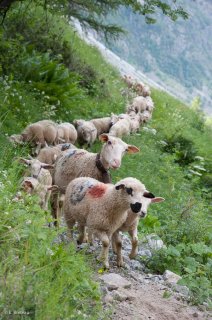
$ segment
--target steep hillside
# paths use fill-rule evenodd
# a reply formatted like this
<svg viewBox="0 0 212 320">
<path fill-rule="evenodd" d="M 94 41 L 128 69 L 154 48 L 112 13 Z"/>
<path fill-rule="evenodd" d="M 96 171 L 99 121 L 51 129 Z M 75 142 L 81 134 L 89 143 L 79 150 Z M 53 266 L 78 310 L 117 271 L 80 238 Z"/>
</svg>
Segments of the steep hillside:
<svg viewBox="0 0 212 320">
<path fill-rule="evenodd" d="M 211 18 L 212 12 L 212 2 L 206 0 L 183 2 L 183 6 L 190 14 L 189 20 L 183 21 L 182 19 L 174 23 L 162 15 L 157 17 L 157 23 L 153 25 L 147 25 L 141 17 L 124 8 L 114 17 L 109 18 L 117 22 L 123 26 L 128 32 L 127 36 L 111 44 L 109 47 L 122 58 L 136 66 L 148 76 L 157 82 L 165 84 L 180 97 L 185 99 L 189 102 L 196 96 L 200 96 L 204 109 L 211 114 L 212 91 L 211 90 L 212 84 L 211 80 L 212 68 L 211 54 L 212 50 L 212 42 L 211 38 L 212 28 L 212 22 Z"/>
</svg>

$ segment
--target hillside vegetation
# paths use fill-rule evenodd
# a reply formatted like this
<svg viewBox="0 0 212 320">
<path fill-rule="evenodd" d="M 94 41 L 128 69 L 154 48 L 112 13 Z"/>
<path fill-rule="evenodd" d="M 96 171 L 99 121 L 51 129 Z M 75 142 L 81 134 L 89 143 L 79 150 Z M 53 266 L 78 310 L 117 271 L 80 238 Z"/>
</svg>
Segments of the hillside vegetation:
<svg viewBox="0 0 212 320">
<path fill-rule="evenodd" d="M 50 213 L 44 213 L 37 204 L 35 197 L 25 196 L 20 201 L 16 196 L 20 183 L 23 167 L 16 161 L 18 156 L 27 156 L 29 150 L 27 146 L 16 148 L 8 142 L 7 136 L 13 133 L 19 133 L 28 123 L 47 118 L 55 120 L 73 121 L 76 117 L 88 119 L 124 111 L 126 103 L 120 92 L 124 85 L 116 70 L 106 63 L 95 48 L 87 46 L 76 34 L 64 18 L 43 11 L 41 7 L 30 6 L 20 12 L 19 3 L 9 14 L 4 26 L 0 28 L 1 39 L 0 44 L 0 128 L 0 153 L 0 187 L 1 193 L 0 204 L 1 224 L 0 228 L 1 244 L 0 280 L 1 284 L 0 312 L 2 319 L 8 319 L 8 314 L 19 313 L 21 319 L 103 319 L 98 284 L 93 280 L 91 259 L 76 251 L 74 247 L 54 240 L 64 229 L 47 228 L 51 218 Z M 167 268 L 183 276 L 182 282 L 191 288 L 192 303 L 202 303 L 209 300 L 211 293 L 211 277 L 212 263 L 209 206 L 212 183 L 210 155 L 212 131 L 210 127 L 206 126 L 202 114 L 195 105 L 191 109 L 164 93 L 154 90 L 153 97 L 155 108 L 152 121 L 147 126 L 157 130 L 156 136 L 142 129 L 139 135 L 127 136 L 126 141 L 139 147 L 141 152 L 124 159 L 122 169 L 113 172 L 113 182 L 127 176 L 133 176 L 141 180 L 152 192 L 167 199 L 162 205 L 150 208 L 148 217 L 139 223 L 140 237 L 147 233 L 157 233 L 167 245 L 167 250 L 161 250 L 145 263 L 154 272 L 162 272 Z M 101 143 L 96 143 L 92 150 L 99 150 Z"/>
</svg>

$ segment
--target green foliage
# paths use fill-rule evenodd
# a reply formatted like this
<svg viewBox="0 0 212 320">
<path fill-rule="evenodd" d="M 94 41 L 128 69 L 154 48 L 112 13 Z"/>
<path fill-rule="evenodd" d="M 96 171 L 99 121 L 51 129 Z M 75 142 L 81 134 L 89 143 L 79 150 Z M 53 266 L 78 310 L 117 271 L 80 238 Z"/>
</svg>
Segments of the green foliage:
<svg viewBox="0 0 212 320">
<path fill-rule="evenodd" d="M 27 196 L 23 194 L 16 196 L 17 186 L 19 182 L 20 166 L 15 164 L 8 170 L 1 171 L 1 176 L 0 187 L 1 193 L 0 206 L 1 220 L 0 233 L 1 243 L 0 256 L 1 260 L 0 267 L 1 297 L 0 305 L 1 315 L 1 319 L 8 319 L 9 314 L 24 313 L 24 319 L 56 319 L 60 318 L 79 319 L 97 319 L 97 315 L 100 310 L 99 293 L 97 284 L 92 281 L 92 277 L 90 269 L 85 262 L 83 254 L 76 253 L 74 246 L 56 243 L 54 238 L 58 237 L 58 231 L 48 227 L 48 223 L 52 220 L 49 215 L 45 215 L 38 205 L 36 197 Z"/>
<path fill-rule="evenodd" d="M 162 249 L 154 253 L 153 257 L 149 260 L 147 265 L 155 272 L 163 273 L 167 269 L 182 275 L 183 279 L 179 281 L 179 284 L 185 285 L 189 287 L 191 296 L 193 303 L 202 303 L 205 301 L 209 301 L 212 295 L 211 283 L 212 277 L 212 252 L 211 248 L 207 246 L 202 242 L 197 242 L 199 243 L 189 244 L 181 243 L 175 246 L 170 245 L 167 249 Z"/>
</svg>

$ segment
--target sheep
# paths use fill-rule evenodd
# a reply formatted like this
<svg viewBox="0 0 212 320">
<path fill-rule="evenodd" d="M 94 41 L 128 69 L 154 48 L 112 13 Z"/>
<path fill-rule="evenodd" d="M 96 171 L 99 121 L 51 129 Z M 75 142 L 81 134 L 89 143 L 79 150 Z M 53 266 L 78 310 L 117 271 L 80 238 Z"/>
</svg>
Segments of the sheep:
<svg viewBox="0 0 212 320">
<path fill-rule="evenodd" d="M 116 169 L 120 167 L 122 158 L 125 153 L 136 153 L 140 150 L 135 146 L 127 144 L 119 138 L 113 137 L 107 134 L 103 134 L 98 137 L 101 142 L 105 142 L 99 154 L 89 152 L 83 149 L 72 150 L 67 152 L 67 153 L 57 159 L 55 163 L 53 178 L 53 183 L 59 187 L 59 192 L 64 194 L 67 186 L 73 179 L 81 176 L 85 176 L 94 178 L 102 182 L 107 183 L 111 182 L 109 171 L 110 168 Z M 58 212 L 58 195 L 53 192 L 51 197 L 52 211 L 52 215 L 56 220 L 55 224 L 57 224 Z"/>
<path fill-rule="evenodd" d="M 50 169 L 54 167 L 53 165 L 48 165 L 50 164 L 43 163 L 36 159 L 30 159 L 32 160 L 21 158 L 20 157 L 20 161 L 23 162 L 29 166 L 30 168 L 31 177 L 37 179 L 39 183 L 40 185 L 41 183 L 44 187 L 48 187 L 52 185 L 52 177 L 50 173 L 47 169 Z M 45 202 L 43 206 L 47 211 L 48 208 L 48 201 L 50 197 L 51 193 L 51 191 L 49 188 L 46 193 Z"/>
<path fill-rule="evenodd" d="M 142 112 L 146 110 L 150 110 L 149 111 L 153 110 L 154 106 L 154 104 L 151 98 L 152 97 L 148 97 L 138 96 L 137 97 L 133 99 L 133 101 L 131 105 L 127 106 L 127 113 L 131 113 L 129 112 L 133 111 L 137 113 Z"/>
<path fill-rule="evenodd" d="M 110 129 L 110 128 L 113 124 L 112 119 L 111 121 L 111 117 L 106 117 L 102 118 L 98 118 L 90 120 L 91 123 L 93 123 L 97 130 L 97 136 L 98 136 L 103 133 L 108 133 Z"/>
<path fill-rule="evenodd" d="M 21 184 L 21 189 L 23 189 L 26 193 L 31 194 L 37 195 L 39 198 L 39 204 L 41 208 L 41 209 L 46 210 L 49 208 L 47 206 L 48 204 L 49 191 L 56 187 L 57 186 L 45 185 L 44 184 L 39 182 L 36 178 L 30 177 L 24 177 L 24 178 Z"/>
<path fill-rule="evenodd" d="M 10 140 L 17 143 L 21 143 L 28 142 L 37 145 L 36 153 L 38 154 L 39 151 L 41 147 L 43 147 L 47 145 L 55 145 L 57 141 L 57 126 L 53 121 L 47 120 L 42 120 L 35 123 L 28 125 L 23 131 L 20 135 L 11 135 Z"/>
<path fill-rule="evenodd" d="M 78 141 L 80 145 L 87 144 L 89 148 L 94 143 L 97 137 L 97 130 L 95 126 L 91 121 L 80 120 L 76 120 L 75 119 L 74 124 L 77 129 L 78 137 Z"/>
<path fill-rule="evenodd" d="M 131 133 L 135 133 L 139 131 L 140 126 L 141 122 L 141 115 L 140 113 L 136 113 L 133 111 L 132 110 L 129 114 L 130 120 L 130 127 Z"/>
<path fill-rule="evenodd" d="M 60 125 L 59 123 L 57 127 L 58 131 L 58 140 L 59 144 L 61 142 L 72 143 L 74 144 L 77 139 L 77 132 L 74 126 L 75 125 L 73 125 L 69 123 L 61 123 Z"/>
<path fill-rule="evenodd" d="M 69 237 L 73 240 L 73 229 L 75 222 L 77 222 L 79 231 L 78 244 L 82 243 L 86 235 L 84 230 L 87 226 L 89 235 L 95 235 L 102 243 L 102 251 L 100 255 L 100 260 L 102 260 L 105 267 L 109 269 L 108 253 L 110 241 L 113 234 L 123 224 L 127 217 L 127 211 L 130 207 L 134 213 L 138 213 L 141 208 L 141 204 L 142 196 L 145 191 L 145 187 L 139 180 L 130 177 L 123 179 L 115 184 L 104 184 L 95 179 L 86 177 L 80 177 L 82 178 L 77 178 L 70 182 L 65 193 L 64 208 L 64 215 L 69 231 Z"/>
<path fill-rule="evenodd" d="M 128 75 L 124 75 L 123 78 L 124 82 L 126 83 L 128 88 L 132 88 L 133 87 L 135 82 L 134 81 L 132 77 Z"/>
<path fill-rule="evenodd" d="M 151 91 L 149 86 L 148 85 L 144 85 L 143 87 L 142 94 L 144 97 L 150 96 L 151 95 Z"/>
<path fill-rule="evenodd" d="M 130 255 L 129 254 L 130 259 L 134 259 L 138 252 L 138 244 L 137 229 L 139 221 L 140 218 L 144 218 L 147 214 L 147 210 L 149 205 L 152 203 L 156 203 L 164 201 L 165 199 L 161 197 L 155 197 L 153 194 L 146 190 L 143 194 L 143 196 L 141 201 L 142 207 L 141 205 L 141 209 L 139 212 L 135 213 L 130 209 L 127 210 L 127 217 L 125 221 L 119 229 L 115 231 L 115 232 L 112 237 L 112 244 L 113 250 L 117 255 L 117 265 L 119 266 L 123 266 L 123 260 L 121 252 L 122 246 L 122 241 L 119 233 L 120 231 L 124 232 L 128 232 L 131 238 L 131 241 L 132 247 Z"/>
<path fill-rule="evenodd" d="M 126 115 L 122 117 L 121 117 L 119 121 L 114 124 L 111 128 L 109 132 L 110 135 L 113 136 L 121 138 L 125 135 L 129 135 L 131 131 L 130 118 L 130 117 Z"/>
<path fill-rule="evenodd" d="M 150 120 L 152 119 L 152 115 L 150 111 L 145 110 L 144 112 L 140 113 L 140 119 L 141 123 L 146 123 Z"/>
<path fill-rule="evenodd" d="M 73 144 L 69 143 L 64 143 L 66 144 L 60 144 L 53 147 L 45 147 L 41 149 L 37 157 L 35 158 L 41 162 L 52 165 L 53 164 L 54 164 L 58 156 L 62 154 L 65 150 L 76 148 Z"/>
</svg>

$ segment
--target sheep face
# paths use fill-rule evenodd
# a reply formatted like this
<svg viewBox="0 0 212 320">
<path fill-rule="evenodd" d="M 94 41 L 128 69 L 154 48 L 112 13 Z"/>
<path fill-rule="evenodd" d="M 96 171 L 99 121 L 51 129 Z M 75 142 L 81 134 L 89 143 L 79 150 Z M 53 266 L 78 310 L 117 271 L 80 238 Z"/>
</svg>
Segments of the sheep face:
<svg viewBox="0 0 212 320">
<path fill-rule="evenodd" d="M 145 186 L 138 180 L 134 178 L 126 178 L 122 180 L 115 185 L 115 189 L 122 193 L 122 197 L 126 199 L 129 202 L 132 212 L 137 213 L 141 212 L 142 205 L 143 195 L 145 192 Z"/>
<path fill-rule="evenodd" d="M 139 213 L 139 216 L 143 218 L 147 215 L 147 211 L 150 204 L 152 203 L 156 203 L 164 201 L 165 199 L 161 197 L 155 197 L 154 194 L 150 193 L 149 191 L 145 191 L 143 194 L 142 199 L 142 205 L 141 209 Z"/>
<path fill-rule="evenodd" d="M 136 146 L 130 145 L 129 145 L 124 142 L 119 138 L 111 136 L 107 134 L 103 134 L 99 136 L 100 141 L 105 142 L 105 143 L 102 149 L 101 154 L 102 161 L 104 164 L 105 168 L 109 169 L 110 168 L 116 169 L 120 167 L 123 155 L 127 153 L 134 153 L 139 152 L 139 150 Z"/>
<path fill-rule="evenodd" d="M 43 163 L 36 159 L 29 160 L 27 159 L 21 158 L 20 160 L 26 164 L 31 168 L 31 174 L 33 178 L 37 178 L 38 177 L 40 172 L 42 168 L 47 169 L 51 169 L 55 167 L 52 165 L 48 165 L 50 164 Z"/>
</svg>

